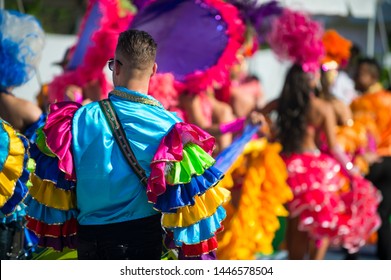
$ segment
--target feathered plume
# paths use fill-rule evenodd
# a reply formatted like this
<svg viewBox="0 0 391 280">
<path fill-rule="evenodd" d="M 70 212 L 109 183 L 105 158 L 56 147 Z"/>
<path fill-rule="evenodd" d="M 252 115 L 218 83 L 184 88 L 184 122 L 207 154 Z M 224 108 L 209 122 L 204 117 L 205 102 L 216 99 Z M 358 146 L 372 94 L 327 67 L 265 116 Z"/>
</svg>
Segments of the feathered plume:
<svg viewBox="0 0 391 280">
<path fill-rule="evenodd" d="M 270 31 L 271 27 L 271 23 L 274 18 L 281 15 L 283 9 L 279 2 L 273 0 L 265 3 L 261 5 L 255 0 L 229 0 L 230 3 L 237 7 L 241 14 L 242 18 L 248 22 L 252 26 L 256 32 L 257 38 L 260 45 L 266 42 L 266 34 Z"/>
<path fill-rule="evenodd" d="M 23 14 L 15 11 L 0 10 L 0 88 L 3 90 L 9 87 L 13 86 L 13 87 L 22 85 L 31 79 L 35 74 L 36 67 L 37 67 L 40 60 L 45 39 L 45 34 L 40 24 L 36 18 L 30 15 Z"/>
<path fill-rule="evenodd" d="M 324 58 L 322 59 L 322 63 L 331 62 L 329 61 L 334 61 L 340 66 L 345 66 L 348 61 L 350 57 L 350 49 L 352 45 L 351 41 L 348 40 L 343 37 L 335 30 L 327 30 L 324 35 L 322 40 L 324 45 L 326 54 Z"/>
<path fill-rule="evenodd" d="M 297 11 L 293 11 L 285 8 L 281 16 L 273 20 L 271 32 L 267 35 L 267 41 L 272 49 L 280 59 L 287 59 L 297 64 L 301 65 L 303 70 L 307 72 L 313 72 L 320 68 L 320 61 L 324 53 L 324 47 L 322 42 L 323 30 L 322 26 L 307 15 Z"/>
</svg>

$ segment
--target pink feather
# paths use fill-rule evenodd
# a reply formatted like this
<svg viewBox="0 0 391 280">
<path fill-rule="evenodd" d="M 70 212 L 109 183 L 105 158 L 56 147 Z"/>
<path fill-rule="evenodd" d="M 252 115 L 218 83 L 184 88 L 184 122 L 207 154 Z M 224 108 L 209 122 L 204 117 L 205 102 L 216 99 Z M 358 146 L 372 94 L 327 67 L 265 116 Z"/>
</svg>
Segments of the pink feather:
<svg viewBox="0 0 391 280">
<path fill-rule="evenodd" d="M 315 21 L 305 14 L 297 11 L 293 11 L 285 8 L 281 16 L 273 20 L 271 31 L 267 37 L 267 41 L 280 60 L 290 60 L 295 63 L 301 65 L 304 71 L 309 72 L 313 72 L 319 69 L 320 65 L 320 60 L 323 56 L 325 51 L 322 41 L 323 31 L 321 24 Z"/>
</svg>

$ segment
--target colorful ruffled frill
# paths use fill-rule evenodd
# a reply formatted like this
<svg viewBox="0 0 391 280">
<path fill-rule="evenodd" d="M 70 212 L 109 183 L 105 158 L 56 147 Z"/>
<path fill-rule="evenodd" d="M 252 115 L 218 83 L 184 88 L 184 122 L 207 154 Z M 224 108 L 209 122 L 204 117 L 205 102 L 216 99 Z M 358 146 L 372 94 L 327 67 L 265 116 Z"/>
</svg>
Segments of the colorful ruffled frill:
<svg viewBox="0 0 391 280">
<path fill-rule="evenodd" d="M 76 248 L 77 214 L 75 184 L 75 172 L 73 168 L 73 160 L 70 148 L 72 138 L 71 131 L 71 124 L 73 115 L 80 106 L 79 104 L 71 102 L 64 102 L 51 105 L 51 112 L 47 119 L 45 126 L 38 129 L 37 134 L 36 143 L 31 145 L 30 153 L 32 158 L 36 161 L 36 167 L 35 172 L 31 174 L 30 179 L 32 186 L 26 199 L 27 209 L 27 228 L 36 234 L 39 239 L 38 245 L 42 247 L 50 247 L 61 252 L 64 247 L 72 248 Z"/>
<path fill-rule="evenodd" d="M 195 126 L 178 122 L 162 140 L 151 163 L 151 171 L 146 191 L 149 201 L 154 204 L 154 208 L 163 213 L 162 224 L 168 232 L 172 235 L 175 247 L 180 247 L 185 256 L 201 256 L 217 249 L 216 233 L 221 229 L 221 222 L 225 217 L 225 211 L 221 205 L 228 200 L 229 192 L 216 185 L 224 175 L 213 166 L 214 160 L 210 155 L 213 151 L 215 139 Z M 75 248 L 77 210 L 75 188 L 75 172 L 73 156 L 71 151 L 72 135 L 72 122 L 73 116 L 80 106 L 76 103 L 70 102 L 51 104 L 50 113 L 44 127 L 37 130 L 37 137 L 36 144 L 32 145 L 31 154 L 36 161 L 37 167 L 31 179 L 33 185 L 30 190 L 30 195 L 27 199 L 28 205 L 27 227 L 39 237 L 39 245 L 61 250 L 65 247 Z"/>
<path fill-rule="evenodd" d="M 24 137 L 16 134 L 15 130 L 10 125 L 4 121 L 0 119 L 0 217 L 3 223 L 18 221 L 25 215 L 23 202 L 27 194 L 28 190 L 26 185 L 29 175 L 27 168 L 28 156 L 28 140 Z"/>
<path fill-rule="evenodd" d="M 151 163 L 151 171 L 147 188 L 147 194 L 150 202 L 154 203 L 155 208 L 163 213 L 162 224 L 172 241 L 173 247 L 180 248 L 180 253 L 187 257 L 196 257 L 201 259 L 217 249 L 216 233 L 222 230 L 222 222 L 226 216 L 225 210 L 222 206 L 229 198 L 229 191 L 217 185 L 223 175 L 220 171 L 213 167 L 215 161 L 210 155 L 213 151 L 215 139 L 194 125 L 182 123 L 177 123 L 162 140 Z"/>
<path fill-rule="evenodd" d="M 340 164 L 328 155 L 319 152 L 294 154 L 284 158 L 288 171 L 288 183 L 294 195 L 294 199 L 288 205 L 291 217 L 299 217 L 299 230 L 308 232 L 309 236 L 316 241 L 327 237 L 333 245 L 341 245 L 351 252 L 355 252 L 364 244 L 371 234 L 378 228 L 380 221 L 376 210 L 381 198 L 379 192 L 372 186 L 370 182 L 359 176 L 347 178 L 342 171 Z"/>
<path fill-rule="evenodd" d="M 227 210 L 227 218 L 223 224 L 225 229 L 224 233 L 219 236 L 219 249 L 217 252 L 218 259 L 244 260 L 255 259 L 257 253 L 268 254 L 274 253 L 272 243 L 276 233 L 280 226 L 279 217 L 287 216 L 289 214 L 284 207 L 284 204 L 292 199 L 292 194 L 290 189 L 286 182 L 287 174 L 285 165 L 279 154 L 281 147 L 278 143 L 268 143 L 266 139 L 259 139 L 253 140 L 246 145 L 243 152 L 225 175 L 221 183 L 222 186 L 230 189 L 232 194 L 232 200 L 224 206 Z"/>
</svg>

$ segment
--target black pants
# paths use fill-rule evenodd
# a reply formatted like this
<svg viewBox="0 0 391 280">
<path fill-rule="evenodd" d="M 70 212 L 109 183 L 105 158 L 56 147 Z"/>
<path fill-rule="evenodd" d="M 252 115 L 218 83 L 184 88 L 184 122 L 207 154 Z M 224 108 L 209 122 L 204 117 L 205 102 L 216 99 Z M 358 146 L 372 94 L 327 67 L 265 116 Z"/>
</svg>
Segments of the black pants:
<svg viewBox="0 0 391 280">
<path fill-rule="evenodd" d="M 94 226 L 79 226 L 78 235 L 78 246 L 77 244 L 78 259 L 83 260 L 160 260 L 162 252 L 162 240 L 161 215 L 154 215 L 154 216 L 122 223 Z"/>
<path fill-rule="evenodd" d="M 3 224 L 5 223 L 0 223 L 0 259 L 3 260 L 9 260 L 12 252 L 12 248 L 15 234 L 17 230 L 17 226 L 16 222 L 11 222 L 13 223 Z"/>
<path fill-rule="evenodd" d="M 383 199 L 379 205 L 378 210 L 381 220 L 382 224 L 378 231 L 378 239 L 377 250 L 378 258 L 382 260 L 391 260 L 391 226 L 390 222 L 391 210 L 391 157 L 383 157 L 382 162 L 373 164 L 370 168 L 369 174 L 367 175 L 367 179 L 371 181 L 380 191 L 383 197 Z"/>
</svg>

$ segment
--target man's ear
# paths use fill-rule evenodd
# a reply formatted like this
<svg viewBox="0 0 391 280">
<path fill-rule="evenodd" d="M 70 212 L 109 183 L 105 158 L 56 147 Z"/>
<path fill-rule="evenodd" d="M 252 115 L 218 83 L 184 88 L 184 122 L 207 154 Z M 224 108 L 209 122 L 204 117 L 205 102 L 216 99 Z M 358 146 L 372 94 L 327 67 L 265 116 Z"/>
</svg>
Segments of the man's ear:
<svg viewBox="0 0 391 280">
<path fill-rule="evenodd" d="M 115 64 L 114 71 L 115 71 L 115 75 L 119 76 L 118 75 L 120 74 L 121 68 L 121 66 L 116 60 L 114 64 Z"/>
<path fill-rule="evenodd" d="M 155 75 L 157 71 L 158 65 L 157 67 L 157 63 L 154 63 L 152 70 L 152 72 L 151 77 Z"/>
</svg>

